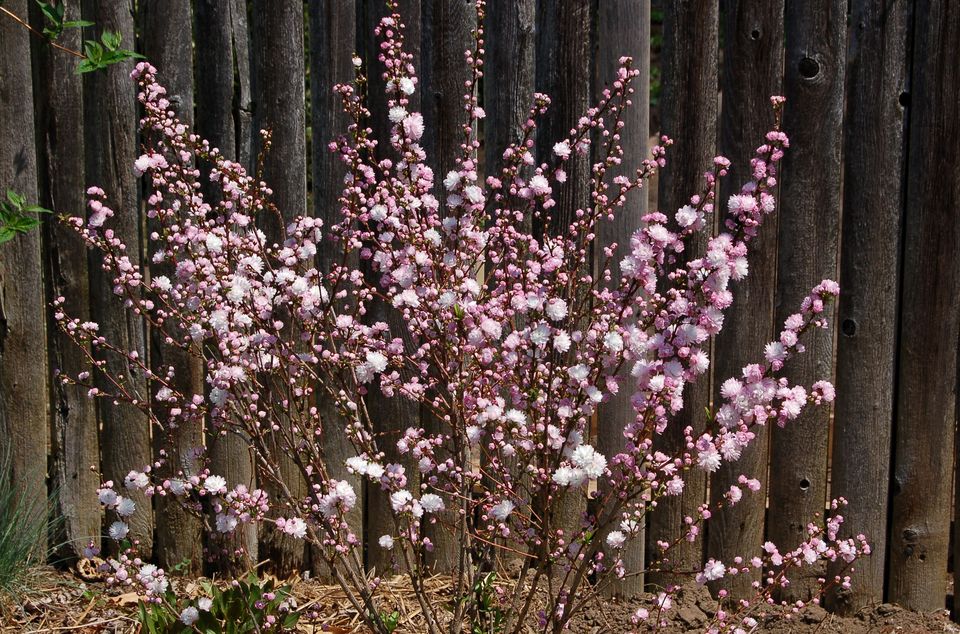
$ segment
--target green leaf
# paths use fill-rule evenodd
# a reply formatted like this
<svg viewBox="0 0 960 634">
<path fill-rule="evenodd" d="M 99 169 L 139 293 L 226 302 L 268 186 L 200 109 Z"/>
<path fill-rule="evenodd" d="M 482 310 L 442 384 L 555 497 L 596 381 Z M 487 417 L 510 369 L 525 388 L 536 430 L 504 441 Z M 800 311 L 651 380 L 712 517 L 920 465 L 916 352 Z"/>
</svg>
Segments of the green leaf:
<svg viewBox="0 0 960 634">
<path fill-rule="evenodd" d="M 50 211 L 37 205 L 26 205 L 26 199 L 23 195 L 8 189 L 6 193 L 6 201 L 0 202 L 0 243 L 9 241 L 19 233 L 26 233 L 40 225 L 40 219 L 36 216 L 41 213 L 51 213 Z"/>
<path fill-rule="evenodd" d="M 71 21 L 66 21 L 62 24 L 64 28 L 79 28 L 93 26 L 95 22 L 84 20 L 75 20 Z"/>
<path fill-rule="evenodd" d="M 104 31 L 101 35 L 100 40 L 108 51 L 114 51 L 118 49 L 122 39 L 122 35 L 118 32 Z"/>
<path fill-rule="evenodd" d="M 48 39 L 53 40 L 62 33 L 63 27 L 64 5 L 36 0 L 36 3 L 40 8 L 44 16 L 51 25 L 43 27 L 43 33 Z"/>
<path fill-rule="evenodd" d="M 84 51 L 88 60 L 95 62 L 100 60 L 103 56 L 103 47 L 97 42 L 93 40 L 86 40 L 84 44 Z"/>
<path fill-rule="evenodd" d="M 105 68 L 110 65 L 134 58 L 143 59 L 143 56 L 133 51 L 117 48 L 121 40 L 120 35 L 105 31 L 101 36 L 101 42 L 90 40 L 85 41 L 84 47 L 86 59 L 80 62 L 76 73 L 81 74 Z"/>
<path fill-rule="evenodd" d="M 82 60 L 78 65 L 77 70 L 77 74 L 82 74 L 92 72 L 102 67 L 88 60 Z"/>
<path fill-rule="evenodd" d="M 8 189 L 6 191 L 6 196 L 9 202 L 15 207 L 19 210 L 24 205 L 26 201 L 25 197 L 12 190 Z"/>
</svg>

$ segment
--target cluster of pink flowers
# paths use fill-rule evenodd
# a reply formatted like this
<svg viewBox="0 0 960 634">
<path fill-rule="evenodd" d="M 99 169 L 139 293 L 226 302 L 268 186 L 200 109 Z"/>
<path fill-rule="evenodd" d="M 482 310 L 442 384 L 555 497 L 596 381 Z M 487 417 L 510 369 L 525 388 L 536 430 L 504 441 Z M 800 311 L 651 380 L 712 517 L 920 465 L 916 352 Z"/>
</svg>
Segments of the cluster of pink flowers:
<svg viewBox="0 0 960 634">
<path fill-rule="evenodd" d="M 150 394 L 137 393 L 121 376 L 108 376 L 109 390 L 86 373 L 62 379 L 87 386 L 91 396 L 136 404 L 161 428 L 205 425 L 250 439 L 261 482 L 273 484 L 278 500 L 209 472 L 200 448 L 171 476 L 164 457 L 125 478 L 124 488 L 177 497 L 201 516 L 213 509 L 212 531 L 228 533 L 249 522 L 272 522 L 282 533 L 314 543 L 354 605 L 376 631 L 385 631 L 374 582 L 363 569 L 357 530 L 347 519 L 359 498 L 350 482 L 333 478 L 324 453 L 326 422 L 316 399 L 331 402 L 355 454 L 340 466 L 386 492 L 395 531 L 374 538 L 414 580 L 431 631 L 439 631 L 441 607 L 415 581 L 427 574 L 425 526 L 448 511 L 462 549 L 455 575 L 464 591 L 454 619 L 471 609 L 475 576 L 503 548 L 528 554 L 517 589 L 502 599 L 514 626 L 525 618 L 546 570 L 555 581 L 542 620 L 561 628 L 582 604 L 577 591 L 588 581 L 599 585 L 626 573 L 620 555 L 661 497 L 681 494 L 686 469 L 716 470 L 722 463 L 736 461 L 754 438 L 754 425 L 790 423 L 806 405 L 832 401 L 833 387 L 821 381 L 805 389 L 778 375 L 787 359 L 803 351 L 802 337 L 811 327 L 826 327 L 822 306 L 839 291 L 829 280 L 816 287 L 757 362 L 723 384 L 723 401 L 709 427 L 675 456 L 653 450 L 653 443 L 684 405 L 684 391 L 709 369 L 708 343 L 720 330 L 737 281 L 747 276 L 749 245 L 763 219 L 773 212 L 778 162 L 789 142 L 778 126 L 781 100 L 773 99 L 777 122 L 752 160 L 753 179 L 727 201 L 722 233 L 710 238 L 704 257 L 685 260 L 684 242 L 713 224 L 718 184 L 731 164 L 717 156 L 701 190 L 676 212 L 646 214 L 627 244 L 604 246 L 597 272 L 585 266 L 596 247 L 597 225 L 625 212 L 628 199 L 666 161 L 666 137 L 630 177 L 608 175 L 621 161 L 620 133 L 638 73 L 625 57 L 609 88 L 546 157 L 535 154 L 533 135 L 551 100 L 537 93 L 520 137 L 484 175 L 478 159 L 479 83 L 483 75 L 483 31 L 475 31 L 475 48 L 464 55 L 472 76 L 465 86 L 462 152 L 449 174 L 434 175 L 422 146 L 424 119 L 410 108 L 417 81 L 410 55 L 404 51 L 401 17 L 394 12 L 378 25 L 391 131 L 386 148 L 377 147 L 358 86 L 366 82 L 357 59 L 357 84 L 336 86 L 352 125 L 330 148 L 347 170 L 336 224 L 301 215 L 285 223 L 279 235 L 267 235 L 257 217 L 277 214 L 267 187 L 178 121 L 152 66 L 140 62 L 133 73 L 144 112 L 141 128 L 147 149 L 132 168 L 149 179 L 148 213 L 158 227 L 150 236 L 150 263 L 170 273 L 144 272 L 111 230 L 104 191 L 90 188 L 90 215 L 68 220 L 91 247 L 100 251 L 118 298 L 173 345 L 204 361 L 207 394 L 180 393 L 173 379 L 175 368 L 158 369 L 100 336 L 96 325 L 70 318 L 55 301 L 60 328 L 91 350 L 90 363 L 107 374 L 106 357 L 119 354 L 149 379 Z M 855 558 L 866 550 L 861 542 L 836 538 L 837 516 L 789 554 L 770 549 L 748 563 L 708 561 L 698 577 L 714 581 L 752 567 L 782 571 L 801 561 Z M 590 420 L 606 400 L 627 389 L 637 416 L 624 427 L 624 451 L 604 456 L 591 442 Z M 559 230 L 534 234 L 530 225 L 555 225 L 554 210 L 571 161 L 591 161 L 591 201 Z M 383 438 L 370 398 L 411 400 L 441 423 L 439 432 L 410 419 L 401 438 Z M 117 583 L 139 581 L 149 597 L 166 583 L 161 572 L 129 553 L 111 561 Z M 106 481 L 100 502 L 118 516 L 110 536 L 125 541 L 135 505 Z M 558 512 L 562 497 L 574 494 L 603 502 L 573 525 L 562 525 Z M 293 460 L 310 493 L 298 498 L 278 467 L 279 451 Z M 723 498 L 730 506 L 761 484 L 745 475 Z M 712 510 L 705 505 L 678 538 L 695 540 Z M 337 249 L 328 270 L 318 269 L 317 253 Z M 392 311 L 400 328 L 372 317 Z M 217 189 L 213 199 L 200 193 L 204 180 Z M 660 598 L 658 614 L 669 607 L 669 591 Z"/>
</svg>

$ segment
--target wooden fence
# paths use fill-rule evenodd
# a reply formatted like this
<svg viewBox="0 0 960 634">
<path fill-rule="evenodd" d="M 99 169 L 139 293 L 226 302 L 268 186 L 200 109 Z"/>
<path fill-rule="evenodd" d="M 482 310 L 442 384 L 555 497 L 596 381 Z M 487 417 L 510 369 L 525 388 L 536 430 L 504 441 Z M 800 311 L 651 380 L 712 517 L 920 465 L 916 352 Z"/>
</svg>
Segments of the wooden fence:
<svg viewBox="0 0 960 634">
<path fill-rule="evenodd" d="M 748 279 L 739 284 L 723 333 L 713 341 L 713 380 L 690 392 L 686 409 L 662 443 L 676 448 L 684 425 L 697 425 L 723 380 L 757 357 L 804 294 L 824 277 L 839 277 L 843 293 L 829 330 L 820 333 L 790 370 L 801 383 L 834 376 L 839 394 L 834 409 L 817 408 L 784 429 L 769 429 L 738 463 L 726 465 L 710 479 L 693 473 L 682 497 L 661 505 L 648 524 L 647 543 L 676 534 L 680 517 L 727 489 L 741 473 L 760 474 L 765 489 L 712 519 L 702 542 L 683 546 L 679 558 L 689 563 L 757 552 L 764 540 L 793 544 L 829 497 L 846 496 L 848 525 L 870 537 L 875 555 L 858 565 L 853 591 L 835 599 L 840 610 L 888 599 L 922 611 L 944 607 L 953 505 L 960 277 L 960 3 L 947 0 L 664 0 L 656 5 L 659 130 L 676 139 L 657 191 L 660 209 L 676 209 L 693 193 L 715 153 L 734 161 L 722 200 L 749 175 L 748 160 L 770 122 L 769 94 L 786 94 L 785 128 L 792 141 L 782 172 L 779 214 L 762 229 Z M 265 167 L 278 207 L 286 214 L 332 215 L 342 175 L 324 145 L 346 125 L 330 86 L 350 79 L 353 51 L 376 69 L 373 26 L 385 9 L 381 0 L 82 0 L 69 0 L 67 12 L 118 32 L 157 65 L 181 117 L 228 155 L 248 165 L 259 144 L 253 131 L 270 126 L 275 144 Z M 100 322 L 103 333 L 159 363 L 180 363 L 179 382 L 202 390 L 201 369 L 161 348 L 139 320 L 118 308 L 103 274 L 71 232 L 50 221 L 44 228 L 0 248 L 0 439 L 11 450 L 14 482 L 30 492 L 54 491 L 64 527 L 50 543 L 70 542 L 59 554 L 69 556 L 103 531 L 92 465 L 113 481 L 149 463 L 157 447 L 144 418 L 130 408 L 95 407 L 82 393 L 51 380 L 54 368 L 77 369 L 83 355 L 52 328 L 48 302 L 62 294 L 71 313 Z M 147 227 L 140 210 L 142 186 L 129 166 L 138 153 L 137 110 L 128 65 L 81 77 L 74 73 L 74 59 L 45 45 L 0 15 L 0 184 L 61 212 L 80 212 L 86 184 L 100 184 L 119 210 L 115 229 L 129 245 L 141 244 Z M 634 55 L 642 75 L 626 134 L 627 165 L 645 156 L 650 108 L 651 0 L 489 0 L 483 102 L 486 163 L 491 164 L 520 127 L 533 90 L 550 93 L 556 101 L 538 147 L 565 131 L 610 78 L 619 55 Z M 437 173 L 446 173 L 458 149 L 464 63 L 475 16 L 468 0 L 399 0 L 422 84 L 415 98 L 430 130 L 425 144 Z M 199 521 L 157 498 L 131 529 L 164 567 L 188 559 L 198 572 L 203 558 Z M 301 541 L 247 531 L 242 538 L 255 559 L 270 558 L 280 571 L 311 567 Z M 218 443 L 211 467 L 234 483 L 255 477 L 243 442 Z M 631 405 L 622 397 L 602 407 L 596 442 L 606 451 L 616 446 Z M 374 539 L 388 520 L 383 494 L 368 488 L 354 519 Z M 373 403 L 386 431 L 403 428 L 422 415 L 405 400 Z M 639 202 L 619 222 L 603 227 L 601 241 L 624 241 L 646 208 Z M 586 204 L 586 165 L 570 171 L 575 193 L 559 202 L 568 212 Z M 39 24 L 38 8 L 26 0 L 5 0 L 4 7 Z M 181 451 L 204 442 L 200 431 L 183 430 L 173 443 Z M 452 544 L 435 535 L 437 568 L 449 567 Z M 373 88 L 374 130 L 384 135 L 383 97 Z M 332 431 L 328 455 L 346 457 L 348 445 Z M 789 587 L 787 596 L 804 597 L 813 581 L 806 578 Z M 733 590 L 744 593 L 755 576 L 736 577 Z M 385 563 L 374 547 L 367 562 L 381 570 Z M 80 34 L 73 31 L 62 43 L 79 49 Z M 644 549 L 634 548 L 627 558 L 640 567 Z M 634 578 L 618 590 L 633 593 L 643 582 Z M 670 581 L 651 573 L 651 584 Z"/>
</svg>

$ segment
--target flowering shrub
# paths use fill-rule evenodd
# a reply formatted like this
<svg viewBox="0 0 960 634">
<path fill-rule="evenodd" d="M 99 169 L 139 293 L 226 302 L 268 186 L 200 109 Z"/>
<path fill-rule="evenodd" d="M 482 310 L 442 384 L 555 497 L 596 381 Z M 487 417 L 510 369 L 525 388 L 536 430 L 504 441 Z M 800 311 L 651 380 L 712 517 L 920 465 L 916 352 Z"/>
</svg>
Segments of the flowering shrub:
<svg viewBox="0 0 960 634">
<path fill-rule="evenodd" d="M 102 189 L 89 188 L 89 215 L 68 220 L 91 247 L 100 251 L 119 299 L 173 345 L 205 363 L 208 394 L 180 393 L 172 381 L 176 368 L 151 369 L 145 360 L 101 337 L 96 324 L 73 319 L 55 302 L 60 327 L 80 344 L 90 344 L 94 371 L 109 372 L 105 359 L 116 354 L 149 379 L 151 394 L 134 392 L 123 376 L 106 375 L 112 390 L 99 390 L 89 373 L 62 379 L 87 386 L 91 396 L 137 404 L 159 428 L 204 425 L 249 439 L 261 483 L 271 484 L 272 497 L 209 472 L 199 449 L 174 477 L 156 477 L 159 463 L 102 486 L 99 501 L 117 517 L 108 532 L 125 547 L 111 562 L 111 581 L 135 588 L 157 604 L 168 600 L 165 573 L 139 559 L 125 519 L 137 511 L 124 489 L 179 498 L 199 515 L 213 508 L 212 533 L 233 533 L 241 524 L 268 522 L 287 535 L 309 541 L 373 631 L 390 632 L 377 592 L 380 579 L 366 576 L 361 543 L 346 514 L 359 502 L 354 486 L 329 474 L 341 466 L 388 494 L 394 529 L 368 544 L 389 551 L 398 570 L 409 576 L 430 632 L 455 631 L 492 609 L 489 594 L 475 593 L 503 550 L 523 556 L 514 589 L 497 597 L 497 628 L 516 633 L 532 618 L 546 631 L 560 631 L 592 595 L 584 586 L 601 587 L 628 573 L 619 555 L 637 536 L 658 499 L 682 493 L 685 472 L 736 461 L 753 439 L 756 425 L 788 425 L 807 406 L 833 400 L 833 387 L 824 380 L 803 388 L 780 375 L 786 361 L 803 351 L 803 334 L 826 325 L 823 306 L 839 291 L 828 279 L 816 286 L 756 363 L 722 384 L 722 401 L 702 434 L 686 428 L 686 449 L 673 456 L 654 450 L 654 442 L 683 406 L 684 388 L 704 377 L 709 361 L 705 344 L 720 330 L 733 297 L 731 284 L 747 276 L 749 247 L 762 221 L 774 211 L 777 166 L 789 142 L 779 127 L 782 98 L 772 99 L 775 123 L 752 159 L 752 180 L 728 200 L 720 234 L 710 237 L 705 256 L 685 260 L 684 242 L 712 225 L 719 179 L 726 176 L 730 161 L 717 156 L 700 192 L 678 211 L 648 213 L 627 244 L 598 247 L 597 226 L 622 212 L 627 201 L 665 162 L 667 138 L 631 176 L 608 175 L 621 161 L 620 133 L 638 72 L 625 57 L 611 86 L 548 156 L 534 156 L 533 135 L 551 100 L 537 93 L 520 139 L 504 150 L 502 164 L 481 177 L 478 161 L 483 32 L 464 58 L 473 75 L 465 88 L 462 154 L 449 174 L 435 176 L 419 143 L 425 132 L 423 117 L 408 108 L 418 84 L 396 12 L 378 25 L 391 128 L 387 149 L 376 146 L 358 86 L 365 84 L 358 59 L 356 83 L 336 86 L 352 124 L 329 148 L 347 168 L 338 221 L 329 226 L 312 217 L 295 217 L 274 237 L 257 228 L 257 216 L 274 213 L 269 188 L 177 121 L 153 67 L 141 62 L 133 73 L 144 112 L 141 128 L 147 149 L 132 168 L 149 179 L 148 213 L 159 228 L 150 237 L 151 263 L 175 272 L 168 277 L 143 271 L 109 227 L 113 212 Z M 842 516 L 834 513 L 824 525 L 810 524 L 806 541 L 785 553 L 772 544 L 733 562 L 708 561 L 695 576 L 702 583 L 753 570 L 767 571 L 755 597 L 718 612 L 712 630 L 752 630 L 754 613 L 795 569 L 839 559 L 849 563 L 870 550 L 863 539 L 838 539 Z M 456 534 L 455 603 L 450 609 L 424 591 L 430 524 Z M 589 160 L 593 151 L 590 204 L 556 233 L 533 234 L 530 224 L 550 225 L 569 163 Z M 590 422 L 603 401 L 627 389 L 637 416 L 623 428 L 623 451 L 605 456 L 591 444 Z M 429 431 L 412 419 L 401 438 L 384 437 L 369 405 L 371 398 L 410 400 L 436 418 L 440 430 Z M 326 460 L 323 447 L 331 424 L 316 406 L 319 398 L 333 404 L 355 455 L 336 466 Z M 668 569 L 670 549 L 684 539 L 694 541 L 716 506 L 703 505 L 674 542 L 661 544 L 657 566 Z M 670 588 L 648 609 L 637 610 L 635 624 L 655 627 L 670 615 Z M 560 506 L 574 496 L 599 502 L 572 523 L 561 521 Z M 303 498 L 278 468 L 280 455 L 289 456 L 310 488 Z M 722 498 L 724 507 L 759 489 L 760 482 L 747 473 Z M 335 250 L 329 270 L 317 270 L 317 250 Z M 218 190 L 215 201 L 200 194 L 204 178 Z M 392 311 L 400 328 L 370 317 Z M 849 579 L 822 579 L 823 588 Z M 596 256 L 597 271 L 583 267 Z"/>
</svg>

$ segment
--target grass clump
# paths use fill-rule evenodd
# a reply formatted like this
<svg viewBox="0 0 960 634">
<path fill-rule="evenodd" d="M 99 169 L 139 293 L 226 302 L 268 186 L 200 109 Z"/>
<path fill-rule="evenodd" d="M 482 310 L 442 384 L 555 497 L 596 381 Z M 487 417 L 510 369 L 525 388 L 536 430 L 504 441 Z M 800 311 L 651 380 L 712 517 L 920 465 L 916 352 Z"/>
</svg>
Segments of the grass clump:
<svg viewBox="0 0 960 634">
<path fill-rule="evenodd" d="M 7 595 L 2 598 L 15 598 L 25 593 L 32 568 L 46 563 L 48 553 L 45 543 L 48 527 L 49 497 L 24 490 L 17 490 L 12 479 L 12 466 L 9 451 L 5 451 L 0 462 L 0 595 Z"/>
</svg>

